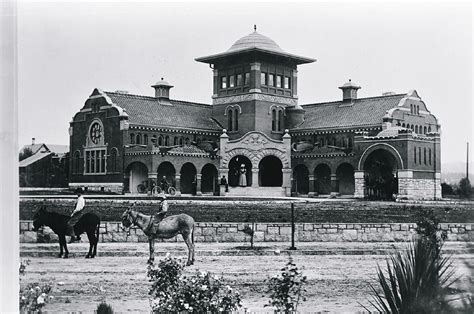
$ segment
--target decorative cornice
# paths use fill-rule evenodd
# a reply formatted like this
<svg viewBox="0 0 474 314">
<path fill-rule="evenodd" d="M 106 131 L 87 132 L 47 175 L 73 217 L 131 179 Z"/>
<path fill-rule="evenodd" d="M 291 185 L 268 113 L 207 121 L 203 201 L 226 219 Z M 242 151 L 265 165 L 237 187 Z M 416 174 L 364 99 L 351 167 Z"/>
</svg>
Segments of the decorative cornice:
<svg viewBox="0 0 474 314">
<path fill-rule="evenodd" d="M 280 97 L 282 96 L 264 94 L 260 93 L 247 93 L 247 94 L 219 97 L 213 99 L 213 103 L 214 105 L 234 103 L 238 102 L 258 100 L 259 101 L 264 101 L 292 106 L 296 106 L 298 104 L 298 100 L 296 98 Z"/>
</svg>

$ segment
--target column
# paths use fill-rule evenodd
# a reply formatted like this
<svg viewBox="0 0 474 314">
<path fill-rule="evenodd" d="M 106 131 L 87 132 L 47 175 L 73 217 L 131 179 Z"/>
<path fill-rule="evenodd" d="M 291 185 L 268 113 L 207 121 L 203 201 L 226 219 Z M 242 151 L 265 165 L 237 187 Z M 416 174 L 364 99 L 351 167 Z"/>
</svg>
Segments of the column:
<svg viewBox="0 0 474 314">
<path fill-rule="evenodd" d="M 363 171 L 354 171 L 355 188 L 354 193 L 354 197 L 357 198 L 365 198 L 365 172 Z"/>
<path fill-rule="evenodd" d="M 180 174 L 175 174 L 175 183 L 176 195 L 179 196 L 181 195 L 180 186 Z"/>
<path fill-rule="evenodd" d="M 252 179 L 252 183 L 251 186 L 253 187 L 257 187 L 259 186 L 258 177 L 259 173 L 259 169 L 257 168 L 252 168 L 252 170 L 250 171 L 252 171 L 251 175 Z"/>
<path fill-rule="evenodd" d="M 309 189 L 308 196 L 311 197 L 315 196 L 314 185 L 314 175 L 311 174 L 308 176 L 309 180 Z"/>
<path fill-rule="evenodd" d="M 331 179 L 331 194 L 330 192 L 331 197 L 334 197 L 339 195 L 339 191 L 337 175 L 335 174 L 331 174 L 330 181 Z"/>
<path fill-rule="evenodd" d="M 287 196 L 291 196 L 292 178 L 291 179 L 292 169 L 290 168 L 286 168 L 282 169 L 283 183 L 282 186 L 285 190 L 285 195 Z"/>
<path fill-rule="evenodd" d="M 201 186 L 201 182 L 202 174 L 198 174 L 196 175 L 197 179 L 196 194 L 198 196 L 202 196 Z"/>
</svg>

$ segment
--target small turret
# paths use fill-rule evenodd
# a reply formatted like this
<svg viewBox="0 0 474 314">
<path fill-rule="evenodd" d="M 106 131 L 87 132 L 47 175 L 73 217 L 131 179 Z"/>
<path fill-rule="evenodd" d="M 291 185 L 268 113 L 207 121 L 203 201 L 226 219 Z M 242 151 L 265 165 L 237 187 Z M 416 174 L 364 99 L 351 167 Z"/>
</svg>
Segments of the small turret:
<svg viewBox="0 0 474 314">
<path fill-rule="evenodd" d="M 170 96 L 170 90 L 173 86 L 166 81 L 163 80 L 163 78 L 160 78 L 162 79 L 150 87 L 153 87 L 155 90 L 155 97 L 159 99 L 160 101 L 163 100 L 169 100 Z"/>
<path fill-rule="evenodd" d="M 350 80 L 338 89 L 341 89 L 343 92 L 343 101 L 346 102 L 351 102 L 356 99 L 357 99 L 357 90 L 361 88 L 361 87 L 351 82 L 351 79 L 348 79 Z"/>
</svg>

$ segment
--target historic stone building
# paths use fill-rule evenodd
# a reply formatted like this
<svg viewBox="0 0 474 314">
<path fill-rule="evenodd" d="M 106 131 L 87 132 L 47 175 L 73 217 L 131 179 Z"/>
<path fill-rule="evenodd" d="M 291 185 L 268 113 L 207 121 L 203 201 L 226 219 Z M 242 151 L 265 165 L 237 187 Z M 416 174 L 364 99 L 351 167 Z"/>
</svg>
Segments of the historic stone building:
<svg viewBox="0 0 474 314">
<path fill-rule="evenodd" d="M 440 126 L 435 116 L 431 114 L 415 90 L 402 95 L 391 93 L 365 98 L 357 98 L 358 86 L 350 81 L 340 87 L 342 96 L 340 101 L 300 105 L 297 98 L 298 66 L 316 60 L 284 52 L 272 39 L 255 32 L 236 41 L 226 52 L 199 58 L 195 61 L 209 64 L 213 72 L 213 92 L 211 105 L 170 99 L 171 85 L 163 80 L 153 85 L 155 96 L 132 95 L 125 92 L 105 92 L 95 89 L 70 124 L 70 188 L 81 186 L 89 188 L 130 193 L 146 192 L 144 188 L 164 178 L 176 188 L 178 194 L 218 194 L 220 178 L 225 175 L 230 185 L 228 195 L 344 195 L 373 198 L 388 198 L 433 199 L 441 197 L 440 180 Z"/>
</svg>

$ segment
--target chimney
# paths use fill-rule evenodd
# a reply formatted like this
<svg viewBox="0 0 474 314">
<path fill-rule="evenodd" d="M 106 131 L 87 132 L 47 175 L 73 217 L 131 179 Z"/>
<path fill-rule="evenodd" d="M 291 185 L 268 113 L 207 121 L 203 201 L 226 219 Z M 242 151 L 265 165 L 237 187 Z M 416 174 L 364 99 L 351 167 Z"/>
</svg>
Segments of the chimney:
<svg viewBox="0 0 474 314">
<path fill-rule="evenodd" d="M 33 136 L 32 141 L 32 145 L 35 145 L 35 138 Z"/>
<path fill-rule="evenodd" d="M 351 102 L 356 99 L 357 99 L 357 90 L 361 88 L 361 87 L 351 82 L 351 79 L 348 79 L 350 80 L 338 89 L 341 89 L 343 92 L 343 101 L 346 102 Z"/>
<path fill-rule="evenodd" d="M 164 78 L 161 78 L 161 80 L 150 87 L 153 87 L 155 90 L 155 98 L 158 98 L 159 101 L 166 100 L 170 101 L 169 100 L 170 90 L 173 86 L 167 82 L 162 79 Z"/>
</svg>

